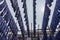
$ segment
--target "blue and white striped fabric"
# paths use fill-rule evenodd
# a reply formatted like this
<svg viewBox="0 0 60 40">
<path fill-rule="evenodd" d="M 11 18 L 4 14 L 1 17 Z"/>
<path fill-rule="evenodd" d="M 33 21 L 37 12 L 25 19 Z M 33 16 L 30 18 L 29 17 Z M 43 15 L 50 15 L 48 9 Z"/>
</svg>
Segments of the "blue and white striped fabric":
<svg viewBox="0 0 60 40">
<path fill-rule="evenodd" d="M 23 39 L 24 40 L 25 40 L 25 32 L 24 34 L 25 30 L 24 27 L 23 22 L 20 11 L 19 9 L 17 0 L 10 0 L 14 11 L 15 13 L 15 17 L 17 18 L 21 31 Z"/>
<path fill-rule="evenodd" d="M 55 38 L 55 40 L 60 40 L 60 30 L 59 30 L 56 35 Z"/>
<path fill-rule="evenodd" d="M 0 15 L 3 17 L 7 24 L 9 21 L 9 23 L 8 27 L 9 25 L 13 34 L 13 36 L 14 34 L 16 38 L 17 36 L 18 30 L 17 25 L 16 25 L 14 20 L 9 10 L 8 6 L 6 2 L 6 0 L 2 0 L 3 2 L 0 6 L 1 11 Z"/>
<path fill-rule="evenodd" d="M 55 7 L 53 16 L 52 21 L 50 26 L 51 32 L 50 36 L 51 38 L 49 40 L 54 38 L 54 33 L 56 29 L 59 22 L 59 19 L 60 15 L 59 17 L 60 11 L 59 13 L 60 7 L 59 3 L 60 5 L 60 0 L 57 0 L 56 2 L 56 6 Z"/>
<path fill-rule="evenodd" d="M 24 17 L 26 22 L 27 30 L 28 37 L 30 37 L 30 34 L 29 23 L 28 17 L 27 10 L 26 0 L 21 1 L 23 2 L 24 14 L 25 14 Z"/>
<path fill-rule="evenodd" d="M 8 38 L 8 27 L 3 19 L 2 15 L 1 17 L 0 15 L 0 40 L 8 40 L 7 36 Z"/>
<path fill-rule="evenodd" d="M 51 10 L 49 7 L 51 7 L 52 4 L 50 4 L 54 1 L 52 0 L 46 0 L 45 6 L 45 10 L 44 13 L 42 26 L 43 38 L 42 40 L 47 40 L 47 36 L 46 29 L 48 24 L 49 18 L 49 17 Z M 48 6 L 47 7 L 47 5 L 48 5 Z"/>
</svg>

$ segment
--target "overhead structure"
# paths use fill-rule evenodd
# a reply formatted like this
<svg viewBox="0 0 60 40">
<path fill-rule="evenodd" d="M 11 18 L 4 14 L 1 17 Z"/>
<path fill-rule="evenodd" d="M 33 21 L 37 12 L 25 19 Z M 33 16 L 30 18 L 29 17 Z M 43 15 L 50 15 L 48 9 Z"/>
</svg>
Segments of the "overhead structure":
<svg viewBox="0 0 60 40">
<path fill-rule="evenodd" d="M 27 8 L 26 0 L 21 1 L 23 2 L 24 13 L 25 23 L 26 21 L 27 31 L 28 37 L 30 37 L 30 34 L 29 23 L 28 17 Z"/>
<path fill-rule="evenodd" d="M 12 4 L 13 9 L 14 9 L 16 19 L 17 18 L 21 31 L 23 39 L 24 40 L 25 40 L 25 31 L 24 27 L 23 22 L 20 11 L 19 9 L 17 0 L 10 0 Z"/>
<path fill-rule="evenodd" d="M 0 11 L 2 11 L 0 14 L 0 16 L 1 16 L 5 19 L 3 20 L 7 22 L 5 23 L 8 23 L 8 25 L 10 28 L 13 34 L 13 38 L 10 39 L 15 40 L 17 40 L 17 36 L 18 30 L 17 26 L 9 10 L 8 6 L 6 2 L 6 0 L 2 0 L 0 2 L 2 2 L 2 1 L 4 2 L 0 5 L 0 9 L 2 9 Z"/>
<path fill-rule="evenodd" d="M 33 0 L 33 29 L 34 37 L 36 37 L 36 0 Z"/>
<path fill-rule="evenodd" d="M 52 5 L 53 0 L 46 0 L 45 5 L 45 7 L 43 19 L 42 26 L 43 38 L 42 40 L 47 40 L 48 37 L 47 36 L 46 30 L 48 25 L 49 18 L 51 10 L 49 7 L 53 6 Z"/>
<path fill-rule="evenodd" d="M 6 26 L 6 22 L 4 21 L 2 16 L 0 16 L 0 40 L 9 40 L 7 39 L 8 35 L 8 29 L 9 31 L 7 24 Z"/>
<path fill-rule="evenodd" d="M 60 14 L 59 9 L 60 11 L 60 4 L 59 6 L 60 2 L 59 0 L 57 0 L 56 3 L 53 15 L 50 27 L 51 31 L 50 34 L 51 32 L 50 37 L 50 39 L 48 40 L 52 39 L 53 40 L 54 38 L 54 34 L 58 24 L 60 20 Z"/>
<path fill-rule="evenodd" d="M 32 0 L 33 1 L 33 27 L 31 23 L 31 31 L 29 26 L 28 11 L 27 11 L 27 0 L 21 0 L 21 2 L 23 3 L 22 5 L 24 6 L 22 7 L 24 10 L 23 10 L 23 13 L 24 13 L 25 22 L 27 22 L 25 23 L 26 24 L 27 31 L 25 30 L 25 26 L 24 27 L 23 18 L 22 18 L 21 11 L 20 11 L 21 9 L 19 9 L 19 4 L 18 4 L 18 0 L 9 0 L 11 4 L 11 6 L 13 8 L 13 11 L 15 14 L 14 16 L 15 16 L 17 22 L 18 21 L 19 26 L 21 30 L 21 34 L 19 34 L 19 36 L 21 36 L 22 40 L 26 40 L 26 38 L 31 38 L 31 40 L 35 40 L 35 37 L 38 40 L 42 39 L 42 40 L 60 40 L 60 30 L 57 29 L 58 30 L 56 34 L 56 28 L 57 28 L 57 26 L 59 24 L 59 28 L 60 28 L 60 24 L 59 23 L 60 23 L 60 0 L 56 0 L 56 5 L 55 5 L 54 12 L 53 12 L 52 20 L 51 20 L 50 28 L 48 30 L 49 30 L 49 34 L 47 34 L 47 31 L 46 31 L 48 26 L 49 18 L 51 12 L 51 8 L 50 7 L 52 7 L 53 4 L 52 4 L 53 0 L 47 0 L 45 1 L 45 10 L 44 10 L 43 22 L 42 22 L 42 32 L 41 31 L 39 31 L 39 29 L 40 28 L 38 24 L 38 30 L 36 29 L 36 17 L 37 15 L 36 15 L 36 3 L 38 3 L 36 2 L 37 0 Z M 20 30 L 18 30 L 17 26 L 14 20 L 13 15 L 12 15 L 13 13 L 11 13 L 11 11 L 9 10 L 9 7 L 7 3 L 6 0 L 0 0 L 0 40 L 18 40 L 18 31 L 20 31 Z M 43 34 L 43 37 L 42 38 L 40 37 L 41 35 L 40 32 Z M 11 32 L 11 35 L 9 35 L 9 32 Z M 32 27 L 34 28 L 32 29 Z M 10 36 L 10 38 L 9 37 Z M 22 36 L 21 36 L 22 35 Z"/>
</svg>

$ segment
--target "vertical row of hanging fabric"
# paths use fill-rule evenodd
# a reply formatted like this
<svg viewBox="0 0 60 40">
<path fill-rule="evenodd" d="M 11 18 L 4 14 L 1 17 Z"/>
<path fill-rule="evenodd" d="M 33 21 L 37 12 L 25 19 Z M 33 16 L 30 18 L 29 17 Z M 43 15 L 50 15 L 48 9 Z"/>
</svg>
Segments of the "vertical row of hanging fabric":
<svg viewBox="0 0 60 40">
<path fill-rule="evenodd" d="M 50 26 L 50 35 L 48 36 L 46 32 L 46 30 L 48 23 L 50 13 L 51 9 L 48 8 L 52 6 L 52 4 L 53 0 L 46 0 L 45 7 L 44 15 L 43 20 L 42 27 L 43 35 L 43 39 L 41 40 L 59 40 L 60 38 L 60 33 L 59 35 L 60 31 L 60 29 L 56 35 L 55 37 L 54 35 L 56 31 L 57 26 L 60 21 L 60 11 L 59 13 L 60 9 L 60 4 L 59 6 L 60 2 L 59 0 L 56 0 L 56 3 L 55 8 L 53 14 L 52 20 Z"/>
<path fill-rule="evenodd" d="M 48 37 L 46 30 L 48 24 L 49 18 L 49 17 L 51 10 L 50 8 L 52 5 L 53 0 L 46 0 L 44 14 L 43 18 L 42 27 L 43 36 L 42 40 L 59 40 L 60 38 L 60 33 L 59 35 L 60 31 L 59 29 L 58 34 L 57 32 L 56 36 L 54 36 L 57 26 L 60 21 L 60 6 L 59 3 L 60 5 L 60 0 L 56 0 L 56 3 L 55 8 L 53 14 L 52 20 L 50 26 L 50 34 Z M 17 36 L 18 30 L 17 26 L 12 15 L 11 15 L 10 11 L 6 2 L 6 0 L 0 0 L 0 40 L 8 40 L 9 38 L 8 39 L 9 34 L 8 36 L 9 28 L 10 28 L 13 34 L 11 38 L 9 39 L 12 40 L 18 40 Z M 22 35 L 22 39 L 25 40 L 26 40 L 25 35 L 25 31 L 22 18 L 21 13 L 19 9 L 18 3 L 17 0 L 10 0 L 11 4 L 12 7 L 15 13 L 15 17 L 17 18 L 21 31 Z M 24 13 L 25 15 L 24 16 L 26 24 L 28 37 L 30 37 L 29 21 L 28 18 L 27 7 L 26 0 L 21 0 L 22 3 L 23 1 L 23 7 L 21 8 L 24 8 Z M 36 37 L 36 0 L 33 0 L 33 32 L 34 36 L 32 37 Z M 39 34 L 37 38 L 39 39 L 36 40 L 40 40 L 39 37 Z"/>
<path fill-rule="evenodd" d="M 7 4 L 6 1 L 7 0 L 0 0 L 0 4 L 1 2 L 0 7 L 0 15 L 1 21 L 0 19 L 1 23 L 1 27 L 0 25 L 1 29 L 0 30 L 2 33 L 1 34 L 3 35 L 0 36 L 0 40 L 9 40 L 8 36 L 10 35 L 8 35 L 9 29 L 10 28 L 13 34 L 11 38 L 9 39 L 12 40 L 18 40 L 17 36 L 18 30 L 17 26 L 11 14 Z M 2 23 L 2 21 L 3 21 L 3 22 Z M 5 37 L 5 38 L 4 39 L 4 37 Z"/>
</svg>

